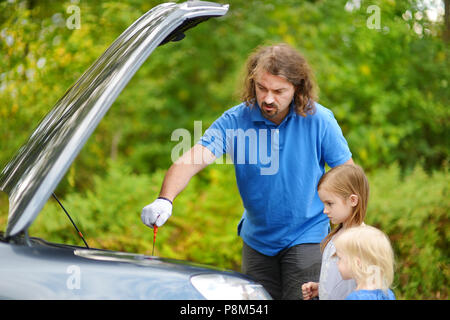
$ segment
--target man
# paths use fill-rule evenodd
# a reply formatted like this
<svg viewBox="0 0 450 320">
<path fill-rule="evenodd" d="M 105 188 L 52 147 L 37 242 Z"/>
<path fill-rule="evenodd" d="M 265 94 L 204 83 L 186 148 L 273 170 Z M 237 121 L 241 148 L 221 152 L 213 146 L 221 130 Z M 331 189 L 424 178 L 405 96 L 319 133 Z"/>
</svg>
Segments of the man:
<svg viewBox="0 0 450 320">
<path fill-rule="evenodd" d="M 320 242 L 329 232 L 329 222 L 317 193 L 317 183 L 325 171 L 325 163 L 332 167 L 345 163 L 353 163 L 348 145 L 331 111 L 315 102 L 315 86 L 309 66 L 303 57 L 291 47 L 285 44 L 257 48 L 247 61 L 247 74 L 242 97 L 244 102 L 230 109 L 214 122 L 197 144 L 184 154 L 169 168 L 162 185 L 159 198 L 142 210 L 141 220 L 150 227 L 163 225 L 171 215 L 173 199 L 185 188 L 192 176 L 226 153 L 233 159 L 237 183 L 245 210 L 238 226 L 238 233 L 243 240 L 242 259 L 242 271 L 254 278 L 264 286 L 274 299 L 301 299 L 301 285 L 306 282 L 319 280 L 321 261 Z"/>
</svg>

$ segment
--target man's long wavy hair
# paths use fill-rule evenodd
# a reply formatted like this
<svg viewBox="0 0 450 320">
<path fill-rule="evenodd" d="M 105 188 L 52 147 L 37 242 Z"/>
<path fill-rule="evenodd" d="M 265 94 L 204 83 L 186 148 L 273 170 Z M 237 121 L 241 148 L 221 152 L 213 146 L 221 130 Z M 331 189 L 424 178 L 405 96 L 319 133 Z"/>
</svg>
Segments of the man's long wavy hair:
<svg viewBox="0 0 450 320">
<path fill-rule="evenodd" d="M 265 71 L 273 75 L 280 76 L 286 79 L 295 86 L 294 101 L 296 113 L 304 117 L 315 112 L 315 108 L 314 103 L 317 99 L 317 93 L 318 89 L 316 85 L 312 71 L 306 60 L 300 53 L 290 46 L 284 43 L 280 43 L 272 46 L 260 46 L 249 56 L 247 63 L 246 76 L 244 82 L 244 87 L 241 96 L 242 101 L 246 102 L 247 107 L 253 105 L 256 101 L 255 76 L 261 71 Z"/>
</svg>

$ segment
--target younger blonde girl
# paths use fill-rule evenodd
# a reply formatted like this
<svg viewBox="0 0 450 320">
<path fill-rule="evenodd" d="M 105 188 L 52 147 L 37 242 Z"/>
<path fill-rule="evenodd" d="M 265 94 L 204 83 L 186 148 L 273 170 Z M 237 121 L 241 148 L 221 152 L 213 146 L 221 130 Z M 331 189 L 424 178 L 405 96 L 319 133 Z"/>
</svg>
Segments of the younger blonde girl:
<svg viewBox="0 0 450 320">
<path fill-rule="evenodd" d="M 383 232 L 376 228 L 369 226 L 360 226 L 347 229 L 340 234 L 338 238 L 334 241 L 335 245 L 339 271 L 343 279 L 354 279 L 357 284 L 356 290 L 349 294 L 346 298 L 348 300 L 396 300 L 393 292 L 389 289 L 393 281 L 394 275 L 394 254 L 389 239 Z"/>
<path fill-rule="evenodd" d="M 332 224 L 337 225 L 322 242 L 321 246 L 322 254 L 322 263 L 319 283 L 313 282 L 309 282 L 302 285 L 302 294 L 304 300 L 308 300 L 318 296 L 322 300 L 344 300 L 356 287 L 356 282 L 352 279 L 346 280 L 341 277 L 337 265 L 336 249 L 333 242 L 339 235 L 345 229 L 363 224 L 366 214 L 369 195 L 369 184 L 362 168 L 357 165 L 341 165 L 331 169 L 322 176 L 318 183 L 318 193 L 320 198 L 324 205 L 324 212 L 330 219 Z"/>
</svg>

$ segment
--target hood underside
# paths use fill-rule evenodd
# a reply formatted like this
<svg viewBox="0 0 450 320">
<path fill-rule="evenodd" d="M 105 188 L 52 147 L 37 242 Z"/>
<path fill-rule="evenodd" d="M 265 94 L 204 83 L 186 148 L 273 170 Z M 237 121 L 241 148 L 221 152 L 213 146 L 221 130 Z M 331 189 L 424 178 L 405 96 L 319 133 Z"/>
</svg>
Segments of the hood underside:
<svg viewBox="0 0 450 320">
<path fill-rule="evenodd" d="M 189 1 L 181 4 L 171 3 L 164 3 L 152 9 L 137 20 L 118 37 L 113 43 L 91 66 L 64 95 L 38 126 L 26 143 L 0 173 L 0 189 L 8 194 L 9 206 L 8 223 L 5 234 L 8 238 L 26 230 L 34 220 L 88 139 L 119 94 L 139 68 L 157 46 L 173 41 L 181 40 L 184 36 L 184 31 L 210 18 L 223 16 L 228 10 L 228 5 L 199 1 Z"/>
</svg>

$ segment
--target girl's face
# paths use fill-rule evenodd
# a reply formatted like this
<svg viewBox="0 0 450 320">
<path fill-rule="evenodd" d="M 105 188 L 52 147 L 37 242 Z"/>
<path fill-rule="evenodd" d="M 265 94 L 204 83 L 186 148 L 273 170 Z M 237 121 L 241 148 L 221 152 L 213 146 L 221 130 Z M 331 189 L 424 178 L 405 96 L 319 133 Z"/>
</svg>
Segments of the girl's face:
<svg viewBox="0 0 450 320">
<path fill-rule="evenodd" d="M 345 256 L 341 254 L 340 254 L 339 250 L 336 247 L 336 255 L 338 260 L 337 263 L 338 269 L 341 275 L 342 279 L 346 280 L 354 278 L 352 276 L 352 275 L 348 259 L 349 258 Z"/>
<path fill-rule="evenodd" d="M 320 188 L 318 191 L 319 196 L 324 205 L 324 212 L 329 218 L 332 223 L 336 225 L 341 223 L 345 224 L 349 219 L 353 211 L 353 207 L 357 206 L 358 198 L 356 195 L 352 195 L 346 199 L 343 198 L 336 194 L 329 191 L 325 188 Z"/>
</svg>

